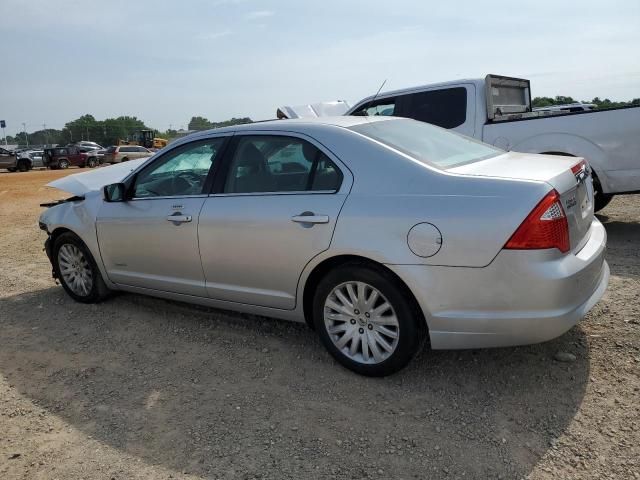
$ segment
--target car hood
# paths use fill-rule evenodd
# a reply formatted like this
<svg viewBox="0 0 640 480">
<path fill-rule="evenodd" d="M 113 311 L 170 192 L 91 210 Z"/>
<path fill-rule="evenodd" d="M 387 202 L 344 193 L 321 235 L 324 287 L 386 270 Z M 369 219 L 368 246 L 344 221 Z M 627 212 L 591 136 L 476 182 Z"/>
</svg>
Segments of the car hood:
<svg viewBox="0 0 640 480">
<path fill-rule="evenodd" d="M 120 182 L 126 178 L 131 172 L 147 161 L 148 157 L 146 157 L 96 169 L 91 171 L 84 172 L 70 175 L 48 183 L 47 186 L 67 192 L 77 196 L 81 196 L 91 191 L 99 190 L 106 185 Z"/>
</svg>

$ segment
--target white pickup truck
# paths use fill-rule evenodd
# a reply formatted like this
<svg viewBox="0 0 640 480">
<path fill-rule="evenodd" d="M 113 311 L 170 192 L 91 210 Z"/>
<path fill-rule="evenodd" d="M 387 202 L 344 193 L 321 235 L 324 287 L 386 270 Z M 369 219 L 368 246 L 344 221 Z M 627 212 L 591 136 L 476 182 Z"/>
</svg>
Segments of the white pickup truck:
<svg viewBox="0 0 640 480">
<path fill-rule="evenodd" d="M 532 111 L 529 80 L 487 74 L 485 79 L 461 80 L 387 92 L 363 99 L 348 111 L 346 115 L 393 115 L 425 121 L 478 139 L 506 150 L 582 157 L 588 160 L 594 174 L 595 209 L 599 210 L 608 204 L 614 194 L 640 193 L 640 106 L 572 112 L 548 110 Z"/>
</svg>

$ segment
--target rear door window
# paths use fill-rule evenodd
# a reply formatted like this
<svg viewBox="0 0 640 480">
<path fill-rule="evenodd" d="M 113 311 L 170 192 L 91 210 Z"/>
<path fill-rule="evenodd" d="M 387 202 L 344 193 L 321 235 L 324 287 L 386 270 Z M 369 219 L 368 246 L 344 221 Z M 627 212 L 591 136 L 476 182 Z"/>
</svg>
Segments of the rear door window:
<svg viewBox="0 0 640 480">
<path fill-rule="evenodd" d="M 465 123 L 466 119 L 467 105 L 467 90 L 463 87 L 456 87 L 443 89 L 426 91 L 404 95 L 400 97 L 397 115 L 436 125 L 448 129 L 455 128 Z"/>
<path fill-rule="evenodd" d="M 301 192 L 310 190 L 317 191 L 338 191 L 342 178 L 341 173 L 330 159 L 311 143 L 296 137 L 268 136 L 244 136 L 239 140 L 228 171 L 224 188 L 225 193 Z"/>
</svg>

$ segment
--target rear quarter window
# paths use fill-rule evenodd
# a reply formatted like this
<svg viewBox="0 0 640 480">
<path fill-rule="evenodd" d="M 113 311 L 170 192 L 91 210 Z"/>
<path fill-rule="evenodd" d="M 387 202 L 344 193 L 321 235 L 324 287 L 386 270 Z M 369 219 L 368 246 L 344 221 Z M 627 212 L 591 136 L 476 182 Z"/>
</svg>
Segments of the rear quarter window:
<svg viewBox="0 0 640 480">
<path fill-rule="evenodd" d="M 399 102 L 399 111 L 396 115 L 417 120 L 439 126 L 443 128 L 450 129 L 455 128 L 466 122 L 467 102 L 467 92 L 465 87 L 456 87 L 409 94 L 401 96 Z"/>
</svg>

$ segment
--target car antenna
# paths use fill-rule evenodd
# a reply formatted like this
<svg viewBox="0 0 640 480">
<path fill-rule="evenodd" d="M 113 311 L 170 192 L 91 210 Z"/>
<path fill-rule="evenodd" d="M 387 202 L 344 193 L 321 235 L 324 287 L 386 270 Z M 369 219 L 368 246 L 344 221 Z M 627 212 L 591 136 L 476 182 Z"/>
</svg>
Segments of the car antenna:
<svg viewBox="0 0 640 480">
<path fill-rule="evenodd" d="M 378 90 L 370 102 L 371 103 L 373 103 L 378 96 L 380 92 L 386 83 L 387 81 L 387 79 L 385 79 L 380 86 Z M 376 108 L 376 115 L 378 115 L 377 105 Z"/>
</svg>

